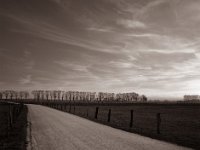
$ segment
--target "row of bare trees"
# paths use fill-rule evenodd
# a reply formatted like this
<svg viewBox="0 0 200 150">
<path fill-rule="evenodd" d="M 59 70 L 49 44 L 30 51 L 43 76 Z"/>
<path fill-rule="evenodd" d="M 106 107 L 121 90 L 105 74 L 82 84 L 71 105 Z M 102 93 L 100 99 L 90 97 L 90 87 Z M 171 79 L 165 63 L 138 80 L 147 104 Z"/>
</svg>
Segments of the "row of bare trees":
<svg viewBox="0 0 200 150">
<path fill-rule="evenodd" d="M 132 93 L 120 93 L 116 94 L 116 99 L 120 101 L 122 100 L 125 101 L 141 101 L 146 102 L 147 101 L 147 97 L 144 95 L 140 95 L 134 92 L 130 92 Z"/>
<path fill-rule="evenodd" d="M 32 92 L 33 96 L 35 100 L 90 100 L 88 101 L 95 100 L 96 98 L 96 92 L 85 92 L 73 91 L 69 91 L 65 92 L 65 91 L 54 90 L 50 91 L 49 90 L 43 91 L 45 90 L 35 90 L 33 91 Z"/>
<path fill-rule="evenodd" d="M 0 99 L 7 99 L 5 100 L 9 99 L 11 100 L 14 99 L 28 99 L 29 97 L 29 92 L 27 91 L 21 91 L 7 90 L 3 90 L 5 91 L 0 91 Z"/>
<path fill-rule="evenodd" d="M 34 99 L 38 100 L 42 100 L 46 99 L 47 100 L 64 100 L 64 93 L 66 92 L 62 91 L 56 90 L 51 91 L 47 90 L 46 91 L 44 90 L 36 90 L 32 91 L 32 92 Z"/>
<path fill-rule="evenodd" d="M 147 97 L 144 95 L 140 95 L 136 93 L 132 92 L 133 93 L 122 93 L 114 94 L 116 93 L 98 92 L 100 93 L 92 92 L 88 92 L 74 91 L 70 91 L 52 90 L 35 90 L 31 92 L 33 99 L 40 101 L 38 100 L 58 100 L 79 101 L 77 100 L 84 101 L 129 101 L 147 101 Z M 28 91 L 20 91 L 6 90 L 0 92 L 0 99 L 28 99 L 29 97 L 30 96 Z"/>
</svg>

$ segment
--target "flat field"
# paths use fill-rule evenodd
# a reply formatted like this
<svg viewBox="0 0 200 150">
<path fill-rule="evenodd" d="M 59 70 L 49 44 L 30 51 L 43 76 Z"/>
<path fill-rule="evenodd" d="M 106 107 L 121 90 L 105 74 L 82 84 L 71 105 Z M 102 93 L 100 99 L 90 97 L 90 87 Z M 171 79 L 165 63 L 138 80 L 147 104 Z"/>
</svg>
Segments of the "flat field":
<svg viewBox="0 0 200 150">
<path fill-rule="evenodd" d="M 71 110 L 69 105 L 60 104 L 57 108 L 88 119 L 107 125 L 130 132 L 132 132 L 147 136 L 153 138 L 170 142 L 189 147 L 196 149 L 200 149 L 200 104 L 183 104 L 185 105 L 179 104 L 125 104 L 121 105 L 117 104 L 80 104 L 76 103 L 76 104 L 71 105 Z M 157 133 L 157 113 L 160 113 L 161 118 L 160 129 L 160 134 Z M 133 125 L 134 126 L 130 127 L 131 110 L 133 110 Z M 99 107 L 97 119 L 95 119 L 95 115 L 96 107 Z M 110 122 L 108 122 L 108 112 L 111 108 L 111 113 Z"/>
</svg>

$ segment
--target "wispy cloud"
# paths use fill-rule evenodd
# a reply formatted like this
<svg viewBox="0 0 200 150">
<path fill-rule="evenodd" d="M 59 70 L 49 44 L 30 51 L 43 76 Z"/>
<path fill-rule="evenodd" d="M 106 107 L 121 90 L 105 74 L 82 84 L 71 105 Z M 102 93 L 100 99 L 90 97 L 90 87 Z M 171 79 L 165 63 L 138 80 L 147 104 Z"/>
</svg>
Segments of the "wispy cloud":
<svg viewBox="0 0 200 150">
<path fill-rule="evenodd" d="M 22 85 L 26 84 L 30 84 L 32 80 L 32 76 L 30 75 L 25 76 L 24 78 L 22 78 L 19 80 L 20 84 L 24 84 Z"/>
<path fill-rule="evenodd" d="M 77 36 L 73 35 L 71 35 L 71 33 L 65 30 L 60 29 L 54 26 L 50 25 L 46 23 L 37 22 L 33 23 L 30 19 L 26 18 L 22 18 L 17 16 L 10 16 L 14 19 L 23 24 L 26 29 L 27 27 L 27 30 L 15 30 L 13 29 L 14 32 L 17 32 L 26 34 L 30 34 L 34 36 L 50 40 L 56 42 L 72 45 L 85 48 L 88 50 L 112 53 L 116 51 L 114 50 L 113 50 L 105 48 L 106 45 L 103 43 L 101 43 L 92 39 L 87 39 L 81 38 Z M 101 29 L 89 28 L 89 30 L 94 30 L 102 32 L 107 32 L 112 30 L 106 29 Z"/>
<path fill-rule="evenodd" d="M 119 19 L 121 20 L 117 20 L 117 24 L 124 26 L 126 28 L 139 28 L 143 29 L 146 28 L 146 25 L 143 23 L 139 21 L 135 20 L 131 20 Z"/>
<path fill-rule="evenodd" d="M 153 38 L 159 38 L 163 36 L 157 34 L 151 33 L 144 33 L 140 34 L 130 33 L 129 34 L 125 34 L 126 36 L 135 37 L 142 37 L 140 38 L 144 37 Z"/>
<path fill-rule="evenodd" d="M 87 30 L 99 32 L 112 32 L 114 31 L 110 28 L 100 28 L 94 27 L 90 27 L 88 28 L 87 29 Z"/>
</svg>

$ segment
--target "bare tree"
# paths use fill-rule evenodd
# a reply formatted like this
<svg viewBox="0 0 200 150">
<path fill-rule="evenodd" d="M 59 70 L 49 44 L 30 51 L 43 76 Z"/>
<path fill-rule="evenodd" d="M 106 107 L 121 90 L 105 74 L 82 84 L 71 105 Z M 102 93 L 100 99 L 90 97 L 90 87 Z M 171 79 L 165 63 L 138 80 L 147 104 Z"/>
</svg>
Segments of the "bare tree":
<svg viewBox="0 0 200 150">
<path fill-rule="evenodd" d="M 46 99 L 47 100 L 49 100 L 50 93 L 51 92 L 47 90 L 45 91 Z"/>
<path fill-rule="evenodd" d="M 46 91 L 40 90 L 38 91 L 40 96 L 39 96 L 41 100 L 44 100 L 45 92 Z"/>
<path fill-rule="evenodd" d="M 55 89 L 53 92 L 53 96 L 54 100 L 56 100 L 58 96 L 57 95 L 57 91 Z"/>
<path fill-rule="evenodd" d="M 32 93 L 34 97 L 35 100 L 39 101 L 40 97 L 40 95 L 39 90 L 35 90 L 33 91 L 32 92 Z"/>
<path fill-rule="evenodd" d="M 11 90 L 9 91 L 10 99 L 12 100 L 15 94 L 15 91 Z"/>
<path fill-rule="evenodd" d="M 20 91 L 19 94 L 20 99 L 22 100 L 24 97 L 24 91 Z"/>
<path fill-rule="evenodd" d="M 65 95 L 65 91 L 61 91 L 61 96 L 62 102 L 64 99 Z"/>
<path fill-rule="evenodd" d="M 57 97 L 59 101 L 61 96 L 62 91 L 58 90 L 57 93 Z"/>
<path fill-rule="evenodd" d="M 54 91 L 50 91 L 50 96 L 52 101 L 54 97 Z"/>
<path fill-rule="evenodd" d="M 18 91 L 14 91 L 13 96 L 16 101 L 18 98 Z"/>
<path fill-rule="evenodd" d="M 7 100 L 9 96 L 9 90 L 5 90 L 4 92 L 3 90 L 3 97 Z"/>
<path fill-rule="evenodd" d="M 65 93 L 65 99 L 69 101 L 70 99 L 70 92 L 68 91 L 66 92 Z"/>
<path fill-rule="evenodd" d="M 24 95 L 25 99 L 28 99 L 29 95 L 29 92 L 28 91 L 24 91 Z"/>
</svg>

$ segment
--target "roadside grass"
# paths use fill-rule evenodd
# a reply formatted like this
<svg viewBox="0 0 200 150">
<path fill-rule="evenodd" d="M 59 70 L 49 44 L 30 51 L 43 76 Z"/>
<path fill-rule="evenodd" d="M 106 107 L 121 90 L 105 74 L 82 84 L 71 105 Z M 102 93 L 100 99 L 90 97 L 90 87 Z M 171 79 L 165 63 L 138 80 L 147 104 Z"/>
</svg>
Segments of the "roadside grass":
<svg viewBox="0 0 200 150">
<path fill-rule="evenodd" d="M 21 111 L 18 116 L 14 114 L 15 115 L 15 119 L 12 125 L 12 129 L 10 126 L 9 128 L 9 116 L 8 118 L 9 112 L 9 104 L 0 102 L 0 141 L 0 149 L 5 150 L 25 150 L 26 148 L 26 139 L 27 115 L 27 106 L 24 105 L 23 109 Z M 13 107 L 16 104 L 12 104 Z"/>
</svg>

